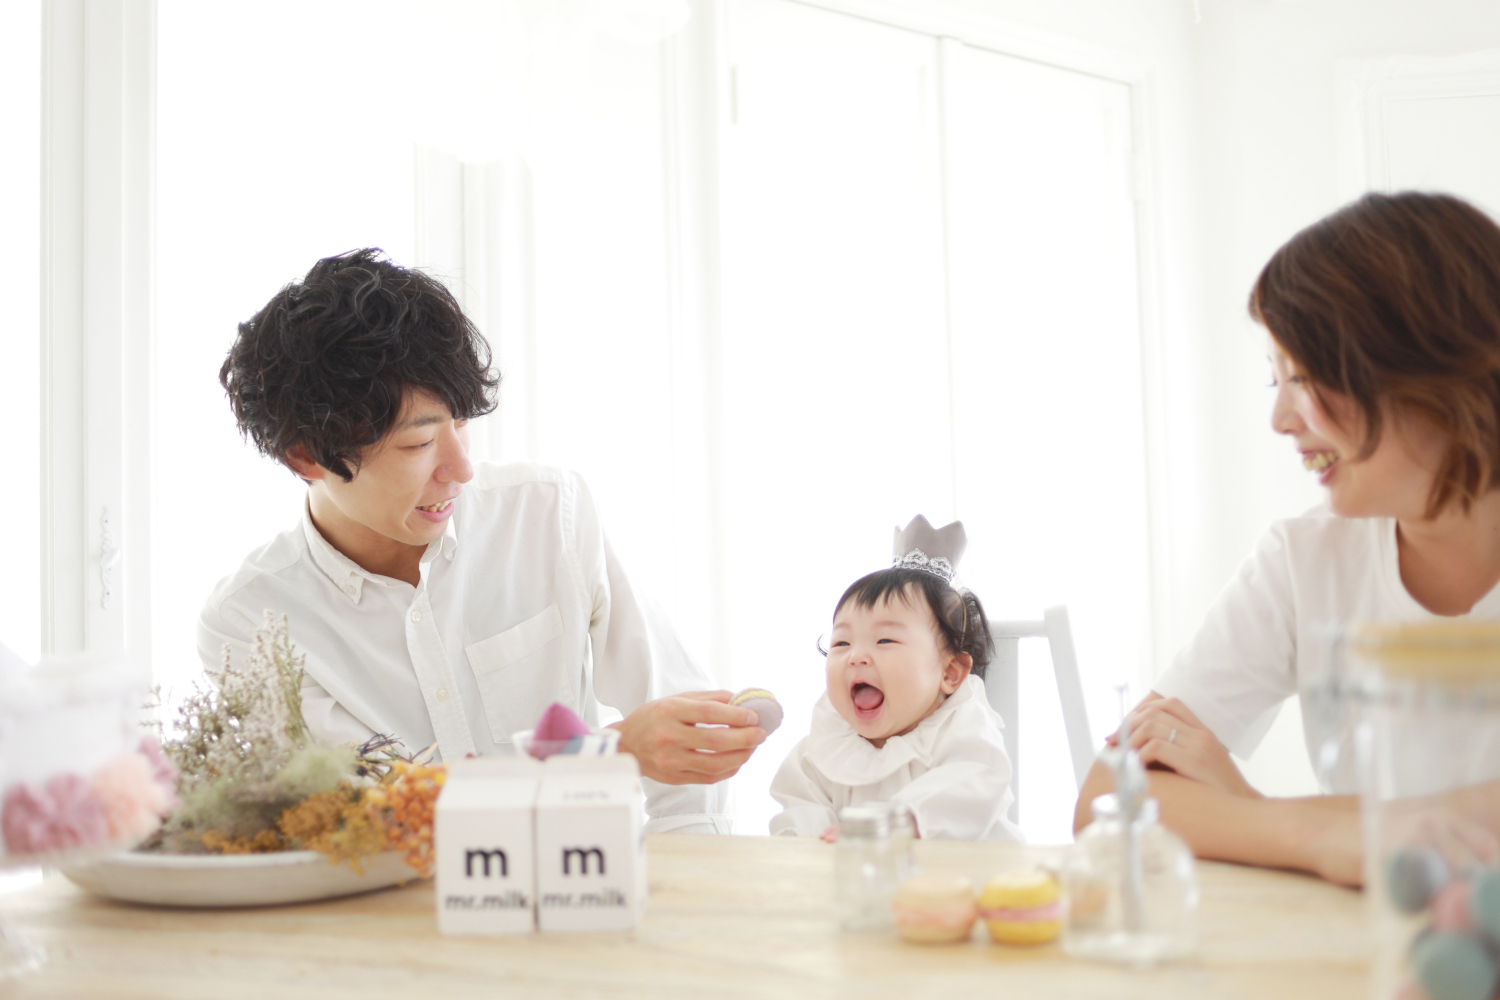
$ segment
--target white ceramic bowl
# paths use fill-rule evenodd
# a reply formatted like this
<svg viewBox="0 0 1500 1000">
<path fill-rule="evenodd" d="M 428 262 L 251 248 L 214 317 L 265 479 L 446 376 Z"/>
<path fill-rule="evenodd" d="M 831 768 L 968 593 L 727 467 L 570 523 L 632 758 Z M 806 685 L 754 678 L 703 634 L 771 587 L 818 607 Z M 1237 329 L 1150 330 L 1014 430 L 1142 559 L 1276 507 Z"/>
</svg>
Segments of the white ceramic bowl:
<svg viewBox="0 0 1500 1000">
<path fill-rule="evenodd" d="M 364 874 L 355 873 L 346 862 L 335 865 L 322 853 L 308 850 L 245 855 L 181 855 L 127 852 L 83 864 L 65 865 L 59 870 L 74 883 L 99 895 L 130 902 L 179 907 L 237 907 L 275 905 L 310 901 L 366 892 L 393 886 L 419 877 L 404 861 L 402 852 L 386 852 L 363 860 Z"/>
</svg>

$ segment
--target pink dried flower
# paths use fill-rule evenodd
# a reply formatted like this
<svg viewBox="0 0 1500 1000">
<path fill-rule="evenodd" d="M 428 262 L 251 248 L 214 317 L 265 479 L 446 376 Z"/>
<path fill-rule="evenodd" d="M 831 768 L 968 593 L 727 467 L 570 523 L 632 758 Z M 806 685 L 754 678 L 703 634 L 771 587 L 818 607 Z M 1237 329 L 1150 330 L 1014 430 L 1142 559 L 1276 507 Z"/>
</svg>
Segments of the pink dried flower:
<svg viewBox="0 0 1500 1000">
<path fill-rule="evenodd" d="M 3 834 L 7 851 L 14 854 L 36 854 L 106 843 L 110 840 L 110 829 L 106 806 L 87 781 L 77 774 L 63 774 L 52 777 L 41 790 L 21 782 L 7 789 L 0 803 L 0 830 Z"/>
<path fill-rule="evenodd" d="M 119 841 L 138 841 L 151 833 L 175 805 L 175 795 L 157 781 L 152 763 L 140 753 L 126 753 L 113 758 L 96 772 L 92 781 L 93 790 L 105 806 L 110 838 Z"/>
</svg>

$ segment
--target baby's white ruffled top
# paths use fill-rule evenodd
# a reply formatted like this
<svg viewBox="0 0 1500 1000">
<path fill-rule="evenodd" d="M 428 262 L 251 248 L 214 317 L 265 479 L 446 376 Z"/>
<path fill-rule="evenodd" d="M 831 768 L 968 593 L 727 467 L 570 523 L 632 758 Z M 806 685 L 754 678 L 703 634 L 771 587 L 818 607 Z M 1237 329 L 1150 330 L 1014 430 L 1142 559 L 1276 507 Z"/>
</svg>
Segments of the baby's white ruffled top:
<svg viewBox="0 0 1500 1000">
<path fill-rule="evenodd" d="M 878 749 L 838 714 L 825 693 L 815 707 L 811 733 L 794 748 L 774 778 L 770 792 L 784 810 L 770 821 L 771 834 L 816 836 L 837 822 L 842 807 L 880 801 L 901 802 L 914 812 L 920 837 L 931 839 L 1022 841 L 1025 837 L 1007 817 L 1014 798 L 1011 789 L 1012 768 L 1002 740 L 1002 719 L 988 704 L 982 679 L 970 675 L 942 705 L 905 735 L 889 737 Z"/>
</svg>

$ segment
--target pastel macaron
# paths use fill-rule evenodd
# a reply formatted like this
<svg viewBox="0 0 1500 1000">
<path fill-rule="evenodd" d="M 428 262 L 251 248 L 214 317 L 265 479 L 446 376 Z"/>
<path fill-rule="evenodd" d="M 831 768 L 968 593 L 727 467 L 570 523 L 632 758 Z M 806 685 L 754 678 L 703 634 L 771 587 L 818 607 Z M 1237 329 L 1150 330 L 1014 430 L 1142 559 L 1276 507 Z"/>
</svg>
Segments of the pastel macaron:
<svg viewBox="0 0 1500 1000">
<path fill-rule="evenodd" d="M 899 884 L 893 899 L 892 910 L 898 932 L 907 941 L 926 944 L 953 943 L 968 940 L 978 916 L 973 887 L 967 879 L 949 877 L 917 875 L 906 879 Z"/>
<path fill-rule="evenodd" d="M 1000 874 L 985 884 L 978 900 L 979 915 L 985 922 L 991 936 L 997 943 L 1029 945 L 1052 942 L 1059 936 L 1061 927 L 1061 910 L 1059 884 L 1046 872 L 1032 870 Z"/>
<path fill-rule="evenodd" d="M 731 705 L 749 709 L 757 715 L 757 723 L 768 735 L 778 728 L 783 718 L 783 710 L 773 694 L 766 689 L 748 688 L 734 695 L 730 701 Z"/>
</svg>

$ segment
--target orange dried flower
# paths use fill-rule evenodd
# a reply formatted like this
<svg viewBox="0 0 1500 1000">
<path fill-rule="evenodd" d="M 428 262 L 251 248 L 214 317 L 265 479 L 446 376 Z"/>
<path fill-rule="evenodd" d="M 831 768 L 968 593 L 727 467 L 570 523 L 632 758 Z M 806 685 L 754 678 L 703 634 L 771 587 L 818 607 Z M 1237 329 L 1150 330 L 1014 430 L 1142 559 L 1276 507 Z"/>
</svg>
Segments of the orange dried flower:
<svg viewBox="0 0 1500 1000">
<path fill-rule="evenodd" d="M 365 798 L 372 812 L 380 818 L 386 834 L 386 849 L 404 851 L 406 863 L 423 877 L 431 877 L 434 862 L 433 845 L 433 827 L 435 803 L 446 777 L 446 766 L 440 765 L 415 764 L 407 761 L 395 761 L 383 784 L 367 790 Z"/>
<path fill-rule="evenodd" d="M 227 855 L 239 855 L 275 852 L 285 850 L 289 847 L 278 830 L 267 827 L 251 836 L 230 837 L 217 830 L 209 830 L 202 835 L 201 840 L 205 847 L 212 853 Z"/>
<path fill-rule="evenodd" d="M 314 795 L 285 810 L 278 821 L 278 827 L 287 840 L 305 849 L 315 850 L 325 854 L 334 865 L 347 860 L 356 872 L 363 872 L 361 859 L 385 849 L 386 833 L 368 806 L 360 789 L 347 787 Z"/>
</svg>

